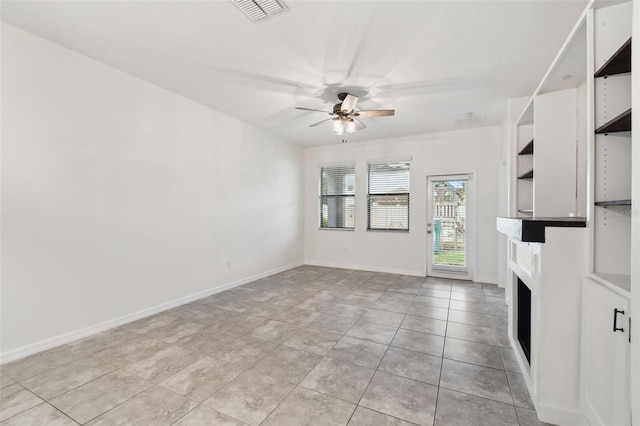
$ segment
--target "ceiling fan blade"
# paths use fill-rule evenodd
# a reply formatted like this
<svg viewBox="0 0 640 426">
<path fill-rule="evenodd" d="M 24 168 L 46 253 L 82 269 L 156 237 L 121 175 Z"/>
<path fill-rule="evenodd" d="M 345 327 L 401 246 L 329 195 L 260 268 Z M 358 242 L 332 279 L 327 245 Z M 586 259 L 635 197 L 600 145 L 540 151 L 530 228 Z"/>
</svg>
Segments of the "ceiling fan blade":
<svg viewBox="0 0 640 426">
<path fill-rule="evenodd" d="M 333 115 L 333 112 L 326 111 L 322 110 L 309 108 L 301 107 L 296 107 L 295 109 L 306 111 L 319 112 L 325 113 L 326 114 Z"/>
<path fill-rule="evenodd" d="M 309 127 L 315 127 L 334 120 L 333 118 L 329 118 L 331 119 L 326 119 L 316 123 L 310 125 Z"/>
<path fill-rule="evenodd" d="M 360 117 L 375 117 L 390 116 L 394 116 L 395 114 L 395 110 L 365 110 L 361 111 L 358 111 L 353 114 L 353 116 Z"/>
<path fill-rule="evenodd" d="M 355 124 L 357 130 L 361 130 L 367 127 L 363 122 L 355 118 L 352 120 L 356 123 Z"/>
<path fill-rule="evenodd" d="M 347 113 L 352 112 L 355 107 L 357 103 L 359 98 L 356 96 L 351 95 L 347 94 L 345 98 L 342 102 L 341 109 L 342 112 Z"/>
</svg>

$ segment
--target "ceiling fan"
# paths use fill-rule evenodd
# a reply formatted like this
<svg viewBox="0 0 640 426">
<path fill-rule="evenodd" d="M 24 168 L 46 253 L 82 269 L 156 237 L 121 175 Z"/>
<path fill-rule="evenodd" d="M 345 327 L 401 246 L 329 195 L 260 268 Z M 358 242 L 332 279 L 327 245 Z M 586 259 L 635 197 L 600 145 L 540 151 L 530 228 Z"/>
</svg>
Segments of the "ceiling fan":
<svg viewBox="0 0 640 426">
<path fill-rule="evenodd" d="M 337 135 L 343 135 L 345 131 L 351 133 L 363 129 L 367 126 L 358 118 L 362 117 L 372 117 L 393 116 L 396 110 L 364 110 L 356 111 L 355 108 L 359 99 L 358 97 L 347 93 L 339 93 L 337 98 L 341 101 L 334 105 L 332 112 L 315 109 L 300 107 L 295 108 L 300 110 L 325 113 L 335 117 L 323 120 L 319 122 L 310 125 L 309 127 L 315 127 L 326 123 L 333 122 L 333 128 Z"/>
</svg>

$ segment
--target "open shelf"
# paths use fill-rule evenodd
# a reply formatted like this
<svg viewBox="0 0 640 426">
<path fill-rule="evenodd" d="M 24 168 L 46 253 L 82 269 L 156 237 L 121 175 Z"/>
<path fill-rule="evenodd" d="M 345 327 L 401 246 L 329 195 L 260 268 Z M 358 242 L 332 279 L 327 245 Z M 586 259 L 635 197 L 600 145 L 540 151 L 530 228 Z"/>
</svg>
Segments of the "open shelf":
<svg viewBox="0 0 640 426">
<path fill-rule="evenodd" d="M 618 51 L 613 54 L 594 75 L 596 77 L 604 77 L 612 75 L 631 72 L 631 38 L 629 38 Z"/>
<path fill-rule="evenodd" d="M 530 170 L 518 176 L 518 179 L 523 180 L 529 180 L 533 179 L 534 174 L 533 169 Z"/>
<path fill-rule="evenodd" d="M 618 206 L 631 206 L 632 204 L 630 199 L 625 199 L 627 200 L 621 200 L 601 201 L 593 203 L 597 206 L 605 207 Z"/>
<path fill-rule="evenodd" d="M 631 131 L 631 107 L 629 109 L 598 128 L 595 131 L 596 134 L 600 134 L 613 133 L 618 132 Z"/>
<path fill-rule="evenodd" d="M 524 155 L 533 154 L 534 142 L 534 141 L 532 138 L 531 141 L 527 143 L 527 145 L 517 154 L 520 155 Z"/>
</svg>

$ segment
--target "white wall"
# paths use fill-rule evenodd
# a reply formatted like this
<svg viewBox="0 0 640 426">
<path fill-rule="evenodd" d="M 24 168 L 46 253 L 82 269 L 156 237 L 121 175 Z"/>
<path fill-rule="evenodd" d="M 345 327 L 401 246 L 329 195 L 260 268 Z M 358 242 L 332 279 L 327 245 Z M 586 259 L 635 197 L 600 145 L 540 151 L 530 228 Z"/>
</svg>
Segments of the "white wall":
<svg viewBox="0 0 640 426">
<path fill-rule="evenodd" d="M 477 182 L 477 263 L 474 280 L 497 283 L 497 241 L 496 220 L 498 209 L 498 200 L 501 130 L 500 125 L 389 140 L 306 148 L 305 156 L 305 262 L 310 264 L 391 272 L 422 276 L 426 274 L 427 245 L 426 236 L 427 175 L 476 172 Z M 367 163 L 372 160 L 402 158 L 411 156 L 410 232 L 367 231 L 366 186 Z M 355 231 L 350 231 L 318 229 L 319 222 L 318 215 L 319 204 L 318 193 L 319 167 L 323 165 L 350 161 L 356 161 L 356 204 Z"/>
<path fill-rule="evenodd" d="M 303 261 L 303 149 L 194 102 L 5 24 L 2 28 L 2 254 L 1 349 L 3 362 L 135 317 L 189 296 L 291 267 Z"/>
</svg>

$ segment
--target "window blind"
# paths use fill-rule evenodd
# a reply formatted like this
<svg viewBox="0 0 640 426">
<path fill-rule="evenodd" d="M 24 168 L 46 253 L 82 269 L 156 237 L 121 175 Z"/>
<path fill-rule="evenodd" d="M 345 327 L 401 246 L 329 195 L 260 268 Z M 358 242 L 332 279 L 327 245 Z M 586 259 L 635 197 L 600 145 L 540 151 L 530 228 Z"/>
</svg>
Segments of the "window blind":
<svg viewBox="0 0 640 426">
<path fill-rule="evenodd" d="M 385 162 L 369 163 L 368 168 L 368 230 L 394 230 L 409 231 L 409 225 L 410 166 L 408 160 L 398 162 Z"/>
<path fill-rule="evenodd" d="M 355 203 L 355 165 L 341 165 L 339 166 L 327 166 L 321 167 L 320 180 L 320 228 L 347 229 L 354 229 Z"/>
</svg>

